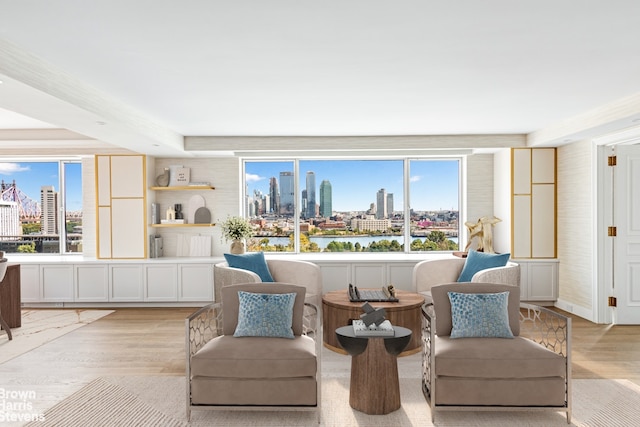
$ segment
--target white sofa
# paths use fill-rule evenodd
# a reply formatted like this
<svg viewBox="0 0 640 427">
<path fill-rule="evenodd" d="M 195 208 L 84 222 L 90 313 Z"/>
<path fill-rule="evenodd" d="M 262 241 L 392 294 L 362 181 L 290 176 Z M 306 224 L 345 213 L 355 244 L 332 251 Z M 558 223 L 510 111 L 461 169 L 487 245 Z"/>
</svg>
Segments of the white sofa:
<svg viewBox="0 0 640 427">
<path fill-rule="evenodd" d="M 457 282 L 465 263 L 465 258 L 451 256 L 451 258 L 438 259 L 421 261 L 414 266 L 412 277 L 412 285 L 414 291 L 424 296 L 427 303 L 432 302 L 430 288 L 436 285 Z M 516 286 L 520 287 L 520 265 L 509 261 L 505 266 L 485 269 L 478 272 L 472 277 L 471 282 L 502 284 Z"/>
</svg>

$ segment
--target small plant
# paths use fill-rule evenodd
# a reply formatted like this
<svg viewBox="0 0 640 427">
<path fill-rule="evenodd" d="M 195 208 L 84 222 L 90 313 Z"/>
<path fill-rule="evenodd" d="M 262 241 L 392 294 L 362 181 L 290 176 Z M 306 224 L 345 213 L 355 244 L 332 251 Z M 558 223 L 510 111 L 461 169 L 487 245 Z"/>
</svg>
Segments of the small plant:
<svg viewBox="0 0 640 427">
<path fill-rule="evenodd" d="M 227 241 L 240 240 L 248 238 L 253 235 L 253 230 L 250 223 L 247 219 L 240 217 L 236 216 L 232 216 L 227 218 L 221 225 L 222 231 L 222 235 Z"/>
</svg>

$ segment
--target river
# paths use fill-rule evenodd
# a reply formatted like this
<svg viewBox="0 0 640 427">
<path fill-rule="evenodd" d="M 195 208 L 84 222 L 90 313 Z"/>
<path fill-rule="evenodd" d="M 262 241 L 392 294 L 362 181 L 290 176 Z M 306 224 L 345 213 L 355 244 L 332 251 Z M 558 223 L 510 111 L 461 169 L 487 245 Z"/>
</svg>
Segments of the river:
<svg viewBox="0 0 640 427">
<path fill-rule="evenodd" d="M 401 245 L 404 244 L 404 236 L 313 236 L 309 238 L 310 242 L 316 243 L 320 249 L 325 249 L 331 241 L 344 242 L 342 243 L 351 242 L 354 244 L 359 243 L 363 247 L 367 247 L 370 243 L 382 240 L 397 240 Z M 269 245 L 289 245 L 289 238 L 285 237 L 265 237 L 269 239 Z M 424 241 L 424 237 L 420 236 L 412 237 L 412 240 L 419 239 Z M 456 243 L 458 242 L 458 237 L 450 237 L 449 239 Z"/>
</svg>

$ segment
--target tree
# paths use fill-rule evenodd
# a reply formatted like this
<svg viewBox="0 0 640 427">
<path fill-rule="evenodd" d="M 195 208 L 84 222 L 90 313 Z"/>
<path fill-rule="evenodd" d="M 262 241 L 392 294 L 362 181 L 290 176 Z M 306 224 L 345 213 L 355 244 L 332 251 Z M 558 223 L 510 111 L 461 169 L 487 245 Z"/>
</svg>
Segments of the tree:
<svg viewBox="0 0 640 427">
<path fill-rule="evenodd" d="M 36 253 L 35 244 L 35 242 L 31 242 L 27 244 L 19 245 L 17 248 L 17 252 L 20 253 Z"/>
</svg>

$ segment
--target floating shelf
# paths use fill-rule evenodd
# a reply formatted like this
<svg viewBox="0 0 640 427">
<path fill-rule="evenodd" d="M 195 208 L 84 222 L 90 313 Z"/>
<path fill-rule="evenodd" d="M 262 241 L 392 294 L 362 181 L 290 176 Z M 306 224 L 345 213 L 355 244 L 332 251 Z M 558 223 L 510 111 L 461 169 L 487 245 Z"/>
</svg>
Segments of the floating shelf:
<svg viewBox="0 0 640 427">
<path fill-rule="evenodd" d="M 215 223 L 206 223 L 204 224 L 150 224 L 151 227 L 158 227 L 156 228 L 165 227 L 167 228 L 172 227 L 211 227 L 215 226 Z"/>
<path fill-rule="evenodd" d="M 177 186 L 159 187 L 155 186 L 150 188 L 151 190 L 158 191 L 174 191 L 197 190 L 213 190 L 216 188 L 212 186 L 201 185 L 197 186 Z"/>
</svg>

